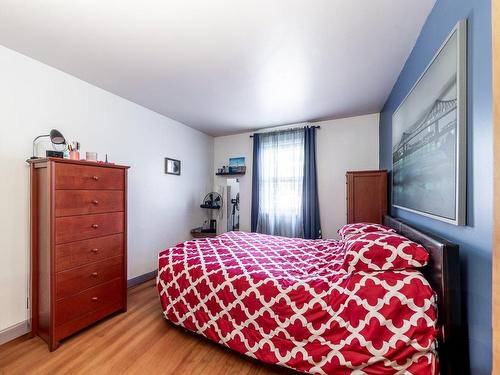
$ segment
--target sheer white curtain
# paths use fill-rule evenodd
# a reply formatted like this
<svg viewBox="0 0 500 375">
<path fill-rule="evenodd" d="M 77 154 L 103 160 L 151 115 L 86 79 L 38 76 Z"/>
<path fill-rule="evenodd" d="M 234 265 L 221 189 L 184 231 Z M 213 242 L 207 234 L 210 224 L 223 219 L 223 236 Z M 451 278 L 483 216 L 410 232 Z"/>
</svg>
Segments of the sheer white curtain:
<svg viewBox="0 0 500 375">
<path fill-rule="evenodd" d="M 302 208 L 303 176 L 304 170 L 304 130 L 302 128 L 280 132 L 265 133 L 260 135 L 259 208 L 257 223 L 257 232 L 290 237 L 303 237 Z"/>
</svg>

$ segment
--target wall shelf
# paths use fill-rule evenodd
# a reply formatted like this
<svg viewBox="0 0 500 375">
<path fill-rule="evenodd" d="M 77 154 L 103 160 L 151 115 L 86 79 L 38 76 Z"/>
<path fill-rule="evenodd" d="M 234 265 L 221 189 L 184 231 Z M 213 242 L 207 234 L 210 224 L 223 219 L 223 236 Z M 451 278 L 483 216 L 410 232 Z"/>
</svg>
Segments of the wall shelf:
<svg viewBox="0 0 500 375">
<path fill-rule="evenodd" d="M 241 175 L 245 175 L 245 172 L 228 172 L 226 173 L 216 173 L 217 176 L 232 176 Z"/>
<path fill-rule="evenodd" d="M 199 206 L 201 207 L 199 208 L 210 209 L 219 209 L 222 207 L 220 206 L 212 206 L 204 204 L 203 204 Z"/>
</svg>

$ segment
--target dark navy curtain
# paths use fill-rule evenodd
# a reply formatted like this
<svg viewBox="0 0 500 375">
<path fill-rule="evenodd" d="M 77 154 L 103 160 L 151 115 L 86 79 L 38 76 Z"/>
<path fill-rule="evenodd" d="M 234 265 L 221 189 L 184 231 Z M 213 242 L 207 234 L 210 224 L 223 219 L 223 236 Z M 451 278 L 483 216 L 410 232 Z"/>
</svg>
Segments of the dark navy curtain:
<svg viewBox="0 0 500 375">
<path fill-rule="evenodd" d="M 254 134 L 253 139 L 253 155 L 252 178 L 252 191 L 251 214 L 251 231 L 256 233 L 258 219 L 259 203 L 259 184 L 260 178 L 259 174 L 260 168 L 260 159 L 259 155 L 260 151 L 260 139 L 259 134 Z"/>
<path fill-rule="evenodd" d="M 302 204 L 303 208 L 303 221 L 304 231 L 303 229 L 304 238 L 309 239 L 316 239 L 321 238 L 321 232 L 320 217 L 318 193 L 317 182 L 316 155 L 316 127 L 304 127 L 304 170 L 303 193 L 303 200 Z"/>
</svg>

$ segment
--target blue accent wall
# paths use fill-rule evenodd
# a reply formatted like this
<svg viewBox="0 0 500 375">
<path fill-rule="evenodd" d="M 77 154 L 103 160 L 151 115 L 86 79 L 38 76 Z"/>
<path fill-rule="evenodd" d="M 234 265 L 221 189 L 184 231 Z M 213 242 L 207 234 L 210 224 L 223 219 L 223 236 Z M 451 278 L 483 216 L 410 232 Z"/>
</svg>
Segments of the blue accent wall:
<svg viewBox="0 0 500 375">
<path fill-rule="evenodd" d="M 465 310 L 469 342 L 469 351 L 471 375 L 491 374 L 492 349 L 491 340 L 491 287 L 493 172 L 491 58 L 491 0 L 437 0 L 405 65 L 381 113 L 380 124 L 380 168 L 391 170 L 392 115 L 425 69 L 447 36 L 459 20 L 468 18 L 468 127 L 467 226 L 458 227 L 392 207 L 391 214 L 416 226 L 432 232 L 460 245 L 462 269 L 463 287 L 462 301 L 465 305 Z"/>
</svg>

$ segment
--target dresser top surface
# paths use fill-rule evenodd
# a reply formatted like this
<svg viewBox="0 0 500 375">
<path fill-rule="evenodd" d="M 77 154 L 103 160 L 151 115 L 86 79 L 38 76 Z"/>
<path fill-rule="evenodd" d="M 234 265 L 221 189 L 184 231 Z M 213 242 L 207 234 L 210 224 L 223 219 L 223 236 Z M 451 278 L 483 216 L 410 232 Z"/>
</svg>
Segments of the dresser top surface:
<svg viewBox="0 0 500 375">
<path fill-rule="evenodd" d="M 100 162 L 95 162 L 83 160 L 74 160 L 59 158 L 50 157 L 48 158 L 29 159 L 26 161 L 30 164 L 37 165 L 46 163 L 50 162 L 68 164 L 80 165 L 97 167 L 110 168 L 127 169 L 131 167 L 129 166 L 121 165 L 117 164 Z"/>
</svg>

